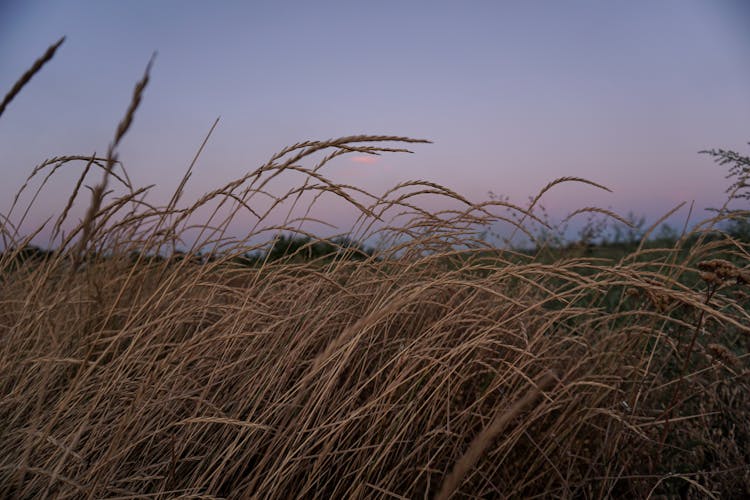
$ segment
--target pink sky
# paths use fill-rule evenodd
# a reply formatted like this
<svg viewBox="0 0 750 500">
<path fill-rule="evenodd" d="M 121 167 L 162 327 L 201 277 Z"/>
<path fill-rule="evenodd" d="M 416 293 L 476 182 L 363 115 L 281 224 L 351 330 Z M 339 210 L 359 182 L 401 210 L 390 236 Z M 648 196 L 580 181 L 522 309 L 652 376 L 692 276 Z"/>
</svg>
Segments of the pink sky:
<svg viewBox="0 0 750 500">
<path fill-rule="evenodd" d="M 589 187 L 561 186 L 546 199 L 547 209 L 559 216 L 583 205 L 596 205 L 623 213 L 633 211 L 654 220 L 681 201 L 695 200 L 697 211 L 721 203 L 726 182 L 723 170 L 697 151 L 715 146 L 746 151 L 750 133 L 750 38 L 746 28 L 750 15 L 749 5 L 741 0 L 637 2 L 604 5 L 596 1 L 513 3 L 479 2 L 468 5 L 444 2 L 364 5 L 328 1 L 287 11 L 277 4 L 207 4 L 200 2 L 70 2 L 63 5 L 31 1 L 0 6 L 0 88 L 8 89 L 49 44 L 64 34 L 68 38 L 53 61 L 39 73 L 0 117 L 0 212 L 4 213 L 30 170 L 46 158 L 58 155 L 104 153 L 151 52 L 160 51 L 142 105 L 120 153 L 136 185 L 155 184 L 152 201 L 165 204 L 217 115 L 222 117 L 185 190 L 188 200 L 262 165 L 275 151 L 295 142 L 364 133 L 402 135 L 432 140 L 434 144 L 413 146 L 414 154 L 360 155 L 335 160 L 324 172 L 336 182 L 357 184 L 377 194 L 409 178 L 441 183 L 478 202 L 491 191 L 521 204 L 553 178 L 578 175 L 609 186 L 614 193 L 599 192 Z M 28 214 L 32 225 L 61 211 L 81 165 L 56 176 Z M 350 217 L 335 204 L 319 205 L 320 216 L 345 228 Z"/>
</svg>

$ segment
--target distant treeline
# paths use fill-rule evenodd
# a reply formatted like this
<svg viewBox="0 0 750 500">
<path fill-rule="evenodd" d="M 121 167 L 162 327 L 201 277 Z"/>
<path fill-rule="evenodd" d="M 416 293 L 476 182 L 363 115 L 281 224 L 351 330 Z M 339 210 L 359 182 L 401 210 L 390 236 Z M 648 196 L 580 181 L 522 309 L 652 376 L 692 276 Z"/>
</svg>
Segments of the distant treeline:
<svg viewBox="0 0 750 500">
<path fill-rule="evenodd" d="M 251 266 L 257 265 L 265 261 L 274 261 L 284 259 L 307 261 L 311 260 L 341 258 L 352 260 L 364 260 L 372 256 L 374 251 L 360 242 L 346 237 L 339 237 L 331 240 L 319 239 L 314 240 L 307 236 L 282 235 L 271 242 L 270 249 L 249 252 L 235 259 L 235 262 Z"/>
<path fill-rule="evenodd" d="M 346 237 L 340 237 L 329 240 L 323 239 L 313 239 L 307 236 L 281 235 L 268 243 L 267 248 L 245 253 L 232 259 L 233 263 L 251 267 L 258 266 L 265 262 L 286 259 L 292 261 L 302 261 L 343 259 L 350 260 L 364 260 L 372 257 L 374 251 L 362 243 Z M 30 245 L 20 248 L 13 248 L 0 253 L 0 267 L 4 271 L 18 269 L 27 264 L 39 264 L 55 258 L 57 252 Z M 217 256 L 200 252 L 193 254 L 177 251 L 170 255 L 150 254 L 134 251 L 129 254 L 129 259 L 134 262 L 144 262 L 155 263 L 168 261 L 179 262 L 188 259 L 194 263 L 203 264 L 217 260 Z M 107 260 L 108 256 L 89 254 L 85 261 Z M 67 259 L 67 255 L 62 255 L 62 259 Z"/>
<path fill-rule="evenodd" d="M 289 234 L 279 236 L 270 242 L 262 249 L 251 251 L 230 259 L 232 263 L 253 268 L 267 262 L 285 259 L 291 262 L 303 262 L 316 260 L 327 261 L 336 259 L 353 260 L 365 260 L 374 256 L 374 249 L 347 237 L 340 237 L 329 240 Z M 613 250 L 626 253 L 635 249 L 640 243 L 642 232 L 638 230 L 637 237 L 617 237 L 610 239 L 583 238 L 579 240 L 554 243 L 547 240 L 547 249 L 555 251 L 579 250 L 583 249 L 588 253 L 595 250 Z M 0 269 L 7 271 L 19 268 L 26 264 L 39 264 L 55 257 L 56 252 L 31 245 L 18 249 L 10 249 L 0 253 Z M 746 220 L 735 220 L 725 226 L 721 232 L 717 231 L 689 234 L 683 244 L 686 248 L 692 246 L 700 236 L 704 241 L 719 240 L 728 235 L 738 241 L 750 244 L 750 222 Z M 203 264 L 216 261 L 219 257 L 213 254 L 199 252 L 191 254 L 179 250 L 170 255 L 144 253 L 136 251 L 129 253 L 129 259 L 133 262 L 157 263 L 169 261 L 175 263 L 188 259 L 195 264 Z M 648 248 L 672 247 L 680 237 L 678 231 L 664 225 L 661 230 L 649 238 L 644 246 Z M 89 254 L 84 260 L 90 262 L 108 259 L 106 255 Z M 541 248 L 524 249 L 523 253 L 533 254 Z M 62 259 L 69 258 L 63 254 Z M 640 220 L 638 226 L 644 223 Z"/>
</svg>

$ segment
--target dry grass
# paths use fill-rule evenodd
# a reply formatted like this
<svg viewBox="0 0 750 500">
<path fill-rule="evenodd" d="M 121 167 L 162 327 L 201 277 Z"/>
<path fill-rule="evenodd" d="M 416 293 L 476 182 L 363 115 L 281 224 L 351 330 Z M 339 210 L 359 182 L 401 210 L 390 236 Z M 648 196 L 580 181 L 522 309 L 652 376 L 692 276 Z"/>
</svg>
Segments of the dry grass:
<svg viewBox="0 0 750 500">
<path fill-rule="evenodd" d="M 119 131 L 107 158 L 85 157 L 52 158 L 35 169 L 28 181 L 42 190 L 63 165 L 85 165 L 62 217 L 49 229 L 56 251 L 45 259 L 16 265 L 21 248 L 44 228 L 19 235 L 28 208 L 15 217 L 22 195 L 4 217 L 0 307 L 0 496 L 18 498 L 99 498 L 340 497 L 427 498 L 435 496 L 592 498 L 661 495 L 741 497 L 750 494 L 750 402 L 747 295 L 743 295 L 747 248 L 728 237 L 660 251 L 641 250 L 617 262 L 580 258 L 546 263 L 537 258 L 489 248 L 478 236 L 485 223 L 535 220 L 534 212 L 500 202 L 472 203 L 444 187 L 422 181 L 401 184 L 380 197 L 334 182 L 322 173 L 327 162 L 341 155 L 399 152 L 415 139 L 386 136 L 358 136 L 300 143 L 283 150 L 262 167 L 181 208 L 177 206 L 190 170 L 166 207 L 151 205 L 117 162 L 114 149 L 124 133 Z M 254 267 L 237 266 L 233 258 L 257 247 L 254 239 L 313 222 L 314 204 L 326 196 L 344 200 L 360 217 L 350 233 L 354 238 L 380 241 L 378 252 L 368 260 L 268 261 Z M 67 217 L 93 167 L 103 170 L 122 192 L 95 191 L 89 215 L 65 232 Z M 276 177 L 302 174 L 301 185 L 278 196 L 268 191 Z M 436 214 L 420 208 L 424 196 L 441 197 L 457 208 Z M 245 236 L 231 239 L 230 225 L 239 218 L 253 221 Z M 169 255 L 186 241 L 190 247 L 184 259 L 153 260 L 148 255 Z M 516 219 L 501 216 L 508 209 L 518 212 Z"/>
</svg>

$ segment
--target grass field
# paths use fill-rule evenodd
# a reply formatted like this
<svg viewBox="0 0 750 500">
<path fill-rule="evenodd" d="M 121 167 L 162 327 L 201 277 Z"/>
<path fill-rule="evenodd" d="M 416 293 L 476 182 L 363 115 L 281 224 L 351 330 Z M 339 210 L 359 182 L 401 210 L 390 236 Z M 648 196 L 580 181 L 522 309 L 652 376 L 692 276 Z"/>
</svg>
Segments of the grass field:
<svg viewBox="0 0 750 500">
<path fill-rule="evenodd" d="M 459 498 L 638 498 L 662 496 L 739 498 L 750 494 L 750 378 L 747 243 L 720 232 L 720 217 L 658 249 L 646 244 L 620 249 L 512 251 L 493 247 L 480 237 L 482 228 L 504 220 L 522 233 L 537 221 L 534 210 L 492 201 L 478 205 L 445 188 L 424 181 L 401 185 L 381 197 L 326 179 L 324 164 L 341 154 L 395 154 L 417 140 L 402 137 L 362 136 L 296 144 L 276 154 L 265 166 L 190 203 L 181 202 L 182 183 L 165 206 L 146 203 L 148 193 L 132 184 L 118 160 L 117 149 L 132 120 L 149 76 L 145 75 L 105 157 L 56 157 L 37 166 L 28 182 L 46 188 L 63 165 L 81 166 L 79 183 L 57 219 L 38 232 L 18 233 L 26 209 L 18 204 L 3 216 L 0 288 L 0 496 L 8 498 L 290 498 L 294 497 Z M 336 239 L 325 255 L 314 257 L 307 246 L 246 262 L 240 257 L 262 248 L 253 238 L 298 230 L 300 221 L 270 224 L 274 208 L 310 202 L 309 195 L 343 198 L 360 218 L 349 237 L 380 243 L 368 254 Z M 267 213 L 258 212 L 269 180 L 291 173 L 306 175 L 304 184 L 278 197 Z M 465 208 L 437 214 L 419 208 L 423 196 L 442 197 Z M 238 217 L 249 217 L 257 224 L 244 238 L 230 237 L 229 225 Z M 45 230 L 57 244 L 49 252 L 29 253 L 28 243 Z M 77 223 L 66 214 L 85 195 L 88 209 Z M 22 78 L 15 92 L 55 53 L 51 51 Z M 554 181 L 543 192 L 561 182 L 589 182 L 573 178 Z"/>
</svg>

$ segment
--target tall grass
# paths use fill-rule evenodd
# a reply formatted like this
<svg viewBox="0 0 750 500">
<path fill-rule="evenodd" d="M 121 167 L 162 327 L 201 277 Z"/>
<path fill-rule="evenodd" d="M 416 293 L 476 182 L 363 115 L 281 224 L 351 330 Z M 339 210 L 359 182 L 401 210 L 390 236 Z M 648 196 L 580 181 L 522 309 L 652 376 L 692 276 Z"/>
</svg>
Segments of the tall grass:
<svg viewBox="0 0 750 500">
<path fill-rule="evenodd" d="M 74 191 L 53 224 L 20 234 L 33 202 L 21 211 L 19 199 L 3 217 L 0 304 L 0 494 L 6 497 L 138 498 L 341 497 L 644 497 L 655 495 L 738 497 L 750 494 L 750 367 L 748 356 L 747 248 L 739 240 L 687 234 L 671 248 L 638 250 L 616 261 L 581 257 L 549 260 L 489 246 L 480 236 L 485 225 L 504 221 L 533 237 L 526 224 L 543 222 L 533 211 L 498 200 L 477 204 L 442 186 L 424 181 L 402 183 L 379 197 L 325 176 L 325 165 L 340 155 L 397 153 L 418 140 L 394 136 L 356 136 L 294 144 L 276 154 L 264 165 L 190 203 L 180 203 L 190 169 L 166 206 L 147 202 L 148 189 L 135 187 L 115 154 L 149 76 L 146 72 L 106 157 L 57 157 L 38 165 L 23 188 L 44 190 L 64 165 L 83 167 Z M 314 220 L 314 205 L 325 196 L 344 200 L 359 218 L 347 236 L 379 243 L 373 255 L 349 260 L 346 247 L 332 259 L 265 259 L 250 267 L 237 264 L 237 257 L 262 247 L 259 238 L 301 231 Z M 86 216 L 76 224 L 68 214 L 96 169 L 106 177 L 95 186 Z M 35 259 L 18 260 L 28 242 L 47 231 L 54 251 Z M 304 175 L 301 185 L 280 195 L 267 191 L 275 178 Z M 440 197 L 457 208 L 436 213 L 421 208 L 424 197 Z M 253 223 L 241 238 L 230 227 L 240 217 Z M 563 182 L 591 182 L 565 177 L 544 187 L 544 192 Z M 173 251 L 188 247 L 178 260 Z M 110 180 L 120 191 L 107 191 Z"/>
</svg>

